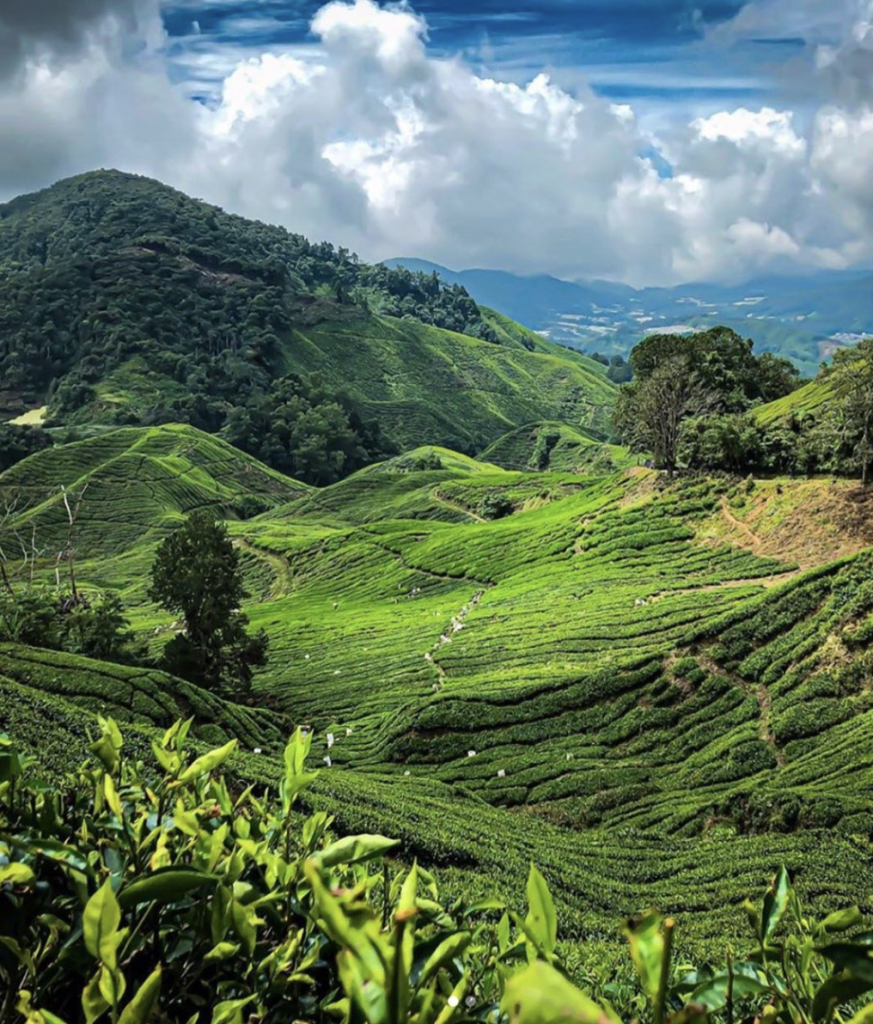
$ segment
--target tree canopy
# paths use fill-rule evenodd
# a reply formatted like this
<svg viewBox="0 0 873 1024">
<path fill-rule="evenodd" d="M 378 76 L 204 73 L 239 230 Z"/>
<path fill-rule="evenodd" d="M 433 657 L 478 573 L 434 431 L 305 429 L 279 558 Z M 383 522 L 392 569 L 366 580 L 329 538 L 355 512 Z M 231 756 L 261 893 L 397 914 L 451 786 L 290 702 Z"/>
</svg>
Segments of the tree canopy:
<svg viewBox="0 0 873 1024">
<path fill-rule="evenodd" d="M 246 596 L 238 554 L 225 528 L 207 509 L 195 512 L 160 544 L 152 569 L 149 596 L 165 610 L 183 615 L 185 628 L 168 643 L 164 651 L 163 666 L 169 672 L 208 687 L 246 690 L 251 682 L 253 669 L 266 663 L 267 638 L 263 631 L 251 638 L 247 632 L 248 618 L 239 608 Z"/>
</svg>

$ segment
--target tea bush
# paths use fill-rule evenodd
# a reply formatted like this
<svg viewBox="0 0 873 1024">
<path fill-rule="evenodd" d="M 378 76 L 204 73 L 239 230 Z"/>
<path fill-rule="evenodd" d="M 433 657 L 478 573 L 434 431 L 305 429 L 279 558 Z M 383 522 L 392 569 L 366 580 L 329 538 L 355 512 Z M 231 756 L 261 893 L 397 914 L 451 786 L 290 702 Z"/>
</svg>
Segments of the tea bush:
<svg viewBox="0 0 873 1024">
<path fill-rule="evenodd" d="M 572 955 L 572 972 L 584 979 L 585 991 L 574 986 L 559 952 L 556 906 L 543 875 L 532 865 L 526 886 L 527 912 L 523 917 L 498 899 L 445 901 L 431 872 L 392 859 L 397 843 L 376 834 L 333 836 L 331 816 L 321 810 L 303 817 L 294 806 L 316 776 L 305 766 L 312 739 L 298 731 L 287 745 L 278 791 L 244 785 L 226 769 L 237 741 L 191 758 L 186 751 L 190 722 L 177 722 L 154 742 L 148 759 L 131 760 L 116 722 L 100 718 L 100 733 L 80 770 L 55 789 L 41 784 L 12 739 L 0 735 L 0 1021 L 33 1024 L 142 1024 L 340 1021 L 349 1024 L 448 1024 L 471 1021 L 518 1024 L 619 1024 L 623 1013 L 657 1024 L 704 1024 L 709 1018 L 779 1024 L 824 1024 L 845 1020 L 858 1000 L 873 987 L 873 938 L 856 906 L 834 912 L 818 923 L 808 920 L 784 868 L 774 878 L 760 908 L 745 905 L 754 936 L 747 954 L 717 969 L 674 964 L 674 921 L 649 911 L 624 929 L 640 981 L 634 987 L 609 977 L 583 946 Z M 851 1024 L 868 1024 L 873 1003 L 853 1016 Z"/>
</svg>

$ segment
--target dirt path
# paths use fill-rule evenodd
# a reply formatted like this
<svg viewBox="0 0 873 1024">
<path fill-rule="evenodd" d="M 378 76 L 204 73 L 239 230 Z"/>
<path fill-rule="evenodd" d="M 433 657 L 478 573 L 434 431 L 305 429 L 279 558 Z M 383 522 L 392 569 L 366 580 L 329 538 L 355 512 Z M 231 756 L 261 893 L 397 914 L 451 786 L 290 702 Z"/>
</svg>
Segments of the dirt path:
<svg viewBox="0 0 873 1024">
<path fill-rule="evenodd" d="M 762 539 L 745 523 L 737 518 L 732 512 L 729 507 L 727 497 L 723 497 L 721 503 L 721 513 L 730 525 L 744 535 L 747 539 L 747 545 L 754 555 L 759 553 L 763 545 Z"/>
<path fill-rule="evenodd" d="M 444 506 L 468 517 L 474 521 L 480 523 L 485 523 L 489 521 L 463 506 L 448 499 L 442 496 L 437 488 L 431 491 L 431 498 L 438 503 Z"/>
<path fill-rule="evenodd" d="M 263 600 L 272 600 L 278 597 L 287 596 L 293 589 L 291 565 L 286 558 L 258 547 L 241 536 L 233 539 L 233 546 L 252 555 L 259 560 L 269 565 L 273 572 L 275 584 L 265 596 Z"/>
<path fill-rule="evenodd" d="M 701 668 L 710 673 L 725 679 L 742 690 L 745 694 L 753 694 L 757 701 L 759 708 L 758 734 L 760 739 L 772 747 L 779 767 L 784 767 L 786 763 L 785 755 L 779 746 L 776 737 L 771 728 L 771 711 L 772 699 L 768 688 L 763 682 L 755 686 L 737 677 L 723 668 L 702 652 L 692 654 Z"/>
<path fill-rule="evenodd" d="M 784 767 L 786 763 L 785 755 L 778 746 L 775 736 L 770 726 L 771 708 L 771 698 L 768 688 L 762 682 L 756 689 L 755 694 L 760 710 L 759 737 L 773 748 L 779 766 Z"/>
<path fill-rule="evenodd" d="M 787 571 L 783 573 L 760 577 L 735 579 L 716 584 L 708 584 L 697 587 L 690 587 L 672 590 L 661 591 L 648 600 L 648 604 L 659 601 L 671 596 L 683 596 L 693 594 L 705 593 L 750 586 L 759 586 L 768 589 L 795 578 L 801 571 L 800 569 Z"/>
</svg>

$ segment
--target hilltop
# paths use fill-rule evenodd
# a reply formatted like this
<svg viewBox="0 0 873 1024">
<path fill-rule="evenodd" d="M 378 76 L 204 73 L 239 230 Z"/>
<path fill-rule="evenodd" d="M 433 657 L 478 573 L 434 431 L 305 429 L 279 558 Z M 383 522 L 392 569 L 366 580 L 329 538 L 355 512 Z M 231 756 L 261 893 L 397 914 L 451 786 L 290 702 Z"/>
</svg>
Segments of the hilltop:
<svg viewBox="0 0 873 1024">
<path fill-rule="evenodd" d="M 169 425 L 145 429 L 123 428 L 89 439 L 44 450 L 0 474 L 0 503 L 13 514 L 0 533 L 35 533 L 46 550 L 60 551 L 65 545 L 69 527 L 69 508 L 82 504 L 75 526 L 79 545 L 93 555 L 125 552 L 140 540 L 159 537 L 194 509 L 210 506 L 225 517 L 249 517 L 307 494 L 310 488 L 273 471 L 223 441 L 186 425 Z"/>
<path fill-rule="evenodd" d="M 229 518 L 229 530 L 244 559 L 251 623 L 271 636 L 271 664 L 255 678 L 255 700 L 315 731 L 315 759 L 328 755 L 327 733 L 337 737 L 308 804 L 334 814 L 342 831 L 380 832 L 402 839 L 402 856 L 436 867 L 451 891 L 471 895 L 521 891 L 530 859 L 540 865 L 556 892 L 563 934 L 610 940 L 620 918 L 653 901 L 681 916 L 684 947 L 733 933 L 734 904 L 785 862 L 813 905 L 858 901 L 868 910 L 871 881 L 864 837 L 873 830 L 869 810 L 871 631 L 870 537 L 863 514 L 830 524 L 834 508 L 857 508 L 852 486 L 782 479 L 749 485 L 702 478 L 672 483 L 642 468 L 598 476 L 510 470 L 432 445 L 362 470 L 328 488 L 293 490 L 283 502 L 274 475 L 260 471 L 273 506 L 251 519 Z M 0 650 L 0 674 L 26 691 L 31 734 L 58 737 L 83 709 L 126 705 L 130 671 L 7 647 Z M 131 530 L 84 502 L 82 516 L 102 523 L 107 539 L 82 531 L 81 585 L 123 588 L 136 630 L 155 648 L 172 624 L 145 597 L 143 583 L 159 532 L 178 515 L 176 504 L 160 519 L 160 487 L 151 528 Z M 72 487 L 82 475 L 77 458 L 97 471 L 112 463 L 79 443 L 32 456 L 1 477 Z M 255 740 L 248 721 L 239 726 L 246 746 L 233 771 L 260 779 L 264 760 L 251 751 L 253 743 L 275 758 L 282 745 L 268 728 Z M 167 686 L 177 696 L 134 716 L 144 729 L 165 724 L 184 695 L 170 679 L 150 674 L 148 688 Z M 154 432 L 129 429 L 110 436 L 124 452 L 156 444 Z M 229 729 L 227 711 L 215 708 L 222 729 Z M 186 433 L 200 447 L 216 441 Z"/>
<path fill-rule="evenodd" d="M 588 432 L 560 423 L 541 422 L 526 425 L 509 432 L 489 446 L 481 455 L 482 460 L 492 461 L 506 469 L 535 471 L 576 472 L 591 471 L 605 473 L 632 463 L 633 459 L 628 450 L 619 446 L 605 444 Z"/>
<path fill-rule="evenodd" d="M 346 250 L 228 214 L 149 179 L 106 170 L 84 175 L 0 206 L 0 418 L 33 420 L 44 405 L 47 427 L 146 424 L 179 420 L 224 437 L 278 469 L 312 482 L 327 483 L 393 451 L 433 442 L 474 453 L 519 424 L 544 416 L 576 426 L 607 431 L 615 390 L 600 364 L 563 349 L 475 303 L 463 288 L 423 275 L 364 264 Z"/>
</svg>

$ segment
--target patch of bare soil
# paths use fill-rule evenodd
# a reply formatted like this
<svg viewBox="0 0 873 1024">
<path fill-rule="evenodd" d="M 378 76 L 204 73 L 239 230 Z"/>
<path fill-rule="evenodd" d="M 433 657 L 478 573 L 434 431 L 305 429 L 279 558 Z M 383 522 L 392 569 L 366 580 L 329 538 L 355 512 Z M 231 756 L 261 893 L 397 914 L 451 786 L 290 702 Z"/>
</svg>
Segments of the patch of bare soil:
<svg viewBox="0 0 873 1024">
<path fill-rule="evenodd" d="M 866 488 L 855 482 L 821 480 L 787 482 L 777 487 L 768 483 L 760 486 L 747 500 L 742 511 L 730 507 L 726 499 L 722 501 L 719 511 L 720 527 L 709 541 L 727 542 L 751 551 L 756 555 L 796 563 L 804 570 L 860 552 L 873 545 L 873 487 Z"/>
</svg>

